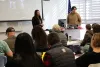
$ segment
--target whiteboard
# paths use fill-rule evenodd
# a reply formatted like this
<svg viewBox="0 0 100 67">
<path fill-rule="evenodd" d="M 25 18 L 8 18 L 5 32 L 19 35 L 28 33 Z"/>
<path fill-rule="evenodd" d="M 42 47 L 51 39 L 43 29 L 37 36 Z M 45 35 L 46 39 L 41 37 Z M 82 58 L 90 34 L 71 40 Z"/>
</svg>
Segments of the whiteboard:
<svg viewBox="0 0 100 67">
<path fill-rule="evenodd" d="M 34 15 L 34 11 L 37 9 L 40 10 L 41 13 L 41 0 L 0 0 L 0 21 L 11 20 L 31 20 Z"/>
</svg>

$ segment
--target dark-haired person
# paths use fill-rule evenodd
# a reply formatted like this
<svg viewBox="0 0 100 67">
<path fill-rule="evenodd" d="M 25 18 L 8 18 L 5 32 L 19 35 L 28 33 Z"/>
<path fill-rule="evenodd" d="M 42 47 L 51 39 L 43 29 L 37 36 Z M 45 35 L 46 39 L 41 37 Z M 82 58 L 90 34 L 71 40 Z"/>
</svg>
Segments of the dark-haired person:
<svg viewBox="0 0 100 67">
<path fill-rule="evenodd" d="M 40 15 L 40 11 L 39 10 L 35 10 L 34 15 L 33 19 L 32 17 L 32 24 L 34 29 L 34 26 L 39 25 L 42 27 L 43 27 L 43 23 L 42 19 Z"/>
<path fill-rule="evenodd" d="M 68 14 L 67 19 L 68 28 L 74 27 L 76 30 L 78 26 L 81 25 L 81 19 L 80 15 L 76 12 L 77 9 L 74 5 L 71 9 L 71 12 Z"/>
<path fill-rule="evenodd" d="M 95 33 L 92 38 L 91 43 L 91 47 L 93 48 L 93 52 L 88 52 L 83 55 L 77 59 L 76 58 L 76 63 L 78 67 L 87 67 L 91 64 L 95 64 L 100 63 L 100 33 Z"/>
<path fill-rule="evenodd" d="M 4 40 L 8 45 L 13 52 L 14 52 L 14 46 L 16 37 L 15 36 L 15 29 L 13 27 L 9 27 L 8 29 L 7 27 L 6 34 L 8 38 Z"/>
<path fill-rule="evenodd" d="M 16 37 L 15 46 L 15 53 L 14 58 L 12 63 L 8 66 L 6 67 L 44 67 L 44 66 L 40 57 L 39 58 L 37 54 L 36 54 L 34 46 L 33 41 L 30 35 L 26 33 L 22 33 L 20 34 Z"/>
<path fill-rule="evenodd" d="M 96 23 L 93 23 L 92 26 L 92 30 L 96 25 L 100 25 Z"/>
<path fill-rule="evenodd" d="M 47 36 L 44 30 L 38 25 L 39 26 L 36 26 L 33 28 L 31 33 L 33 38 L 36 49 L 37 52 L 46 52 L 44 51 L 48 50 L 47 40 Z"/>
<path fill-rule="evenodd" d="M 92 24 L 93 30 L 93 34 L 98 33 L 100 33 L 100 25 L 98 24 L 94 24 L 93 26 Z M 92 52 L 93 50 L 91 46 L 90 45 L 89 52 Z"/>
<path fill-rule="evenodd" d="M 81 44 L 82 47 L 83 45 L 86 53 L 89 49 L 89 45 L 90 47 L 91 40 L 93 33 L 91 29 L 91 25 L 89 24 L 86 25 L 86 30 L 87 30 L 85 34 L 84 38 Z"/>
<path fill-rule="evenodd" d="M 100 33 L 100 25 L 99 24 L 95 24 L 97 25 L 94 25 L 93 29 L 93 33 Z"/>
<path fill-rule="evenodd" d="M 74 56 L 73 52 L 68 48 L 64 46 L 61 44 L 59 36 L 58 37 L 57 33 L 50 33 L 48 36 L 48 44 L 51 45 L 51 46 L 50 50 L 46 51 L 45 55 L 44 56 L 43 61 L 46 67 L 76 67 Z"/>
</svg>

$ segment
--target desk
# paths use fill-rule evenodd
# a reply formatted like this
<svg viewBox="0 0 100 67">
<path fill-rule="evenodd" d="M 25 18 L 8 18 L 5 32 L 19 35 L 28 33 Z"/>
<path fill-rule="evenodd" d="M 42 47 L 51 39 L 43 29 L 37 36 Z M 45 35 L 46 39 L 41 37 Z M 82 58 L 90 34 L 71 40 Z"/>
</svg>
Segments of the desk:
<svg viewBox="0 0 100 67">
<path fill-rule="evenodd" d="M 80 45 L 81 41 L 79 40 L 75 40 L 77 41 L 69 41 L 68 40 L 67 45 Z"/>
<path fill-rule="evenodd" d="M 80 54 L 81 51 L 80 51 L 81 50 L 79 46 L 75 47 L 76 45 L 80 45 L 81 41 L 80 40 L 76 40 L 76 41 L 69 41 L 67 42 L 67 45 L 73 52 L 75 54 L 75 59 L 76 59 L 81 56 L 82 54 Z M 79 54 L 77 54 L 77 52 L 79 52 Z M 76 53 L 76 54 L 75 53 Z"/>
<path fill-rule="evenodd" d="M 81 30 L 79 29 L 67 29 L 67 31 L 66 29 L 64 33 L 67 33 L 69 37 L 70 35 L 71 37 L 71 39 L 76 39 L 80 40 L 81 39 L 80 32 L 81 34 Z"/>
</svg>

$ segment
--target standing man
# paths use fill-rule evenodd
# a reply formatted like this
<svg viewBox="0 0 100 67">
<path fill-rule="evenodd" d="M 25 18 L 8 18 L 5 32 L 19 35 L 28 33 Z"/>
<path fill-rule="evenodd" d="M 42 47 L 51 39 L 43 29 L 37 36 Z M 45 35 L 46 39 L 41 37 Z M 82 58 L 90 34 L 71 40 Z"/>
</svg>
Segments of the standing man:
<svg viewBox="0 0 100 67">
<path fill-rule="evenodd" d="M 81 26 L 81 19 L 80 15 L 75 11 L 77 10 L 76 6 L 74 6 L 71 8 L 71 12 L 68 14 L 67 19 L 68 28 L 70 28 L 74 27 L 76 30 L 80 24 Z"/>
</svg>

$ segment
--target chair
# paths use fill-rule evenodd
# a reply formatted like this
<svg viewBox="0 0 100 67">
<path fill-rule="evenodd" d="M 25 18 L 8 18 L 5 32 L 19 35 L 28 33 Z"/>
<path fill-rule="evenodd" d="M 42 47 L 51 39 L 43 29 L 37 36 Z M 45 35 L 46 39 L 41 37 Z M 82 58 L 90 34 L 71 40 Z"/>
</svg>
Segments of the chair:
<svg viewBox="0 0 100 67">
<path fill-rule="evenodd" d="M 100 63 L 96 63 L 98 64 L 91 64 L 87 67 L 100 67 Z"/>
<path fill-rule="evenodd" d="M 4 67 L 7 62 L 7 60 L 6 56 L 0 56 L 0 67 Z"/>
</svg>

